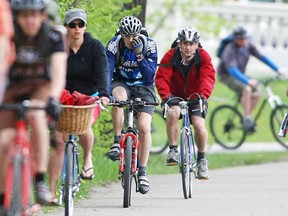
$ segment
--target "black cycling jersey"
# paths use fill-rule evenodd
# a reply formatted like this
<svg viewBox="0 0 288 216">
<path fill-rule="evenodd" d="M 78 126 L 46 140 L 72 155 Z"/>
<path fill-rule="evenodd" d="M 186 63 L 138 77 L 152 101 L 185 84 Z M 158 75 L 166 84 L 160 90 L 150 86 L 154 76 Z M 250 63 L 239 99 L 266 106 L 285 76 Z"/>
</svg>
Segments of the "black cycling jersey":
<svg viewBox="0 0 288 216">
<path fill-rule="evenodd" d="M 33 38 L 29 38 L 23 34 L 19 26 L 15 25 L 15 41 L 17 58 L 10 70 L 9 76 L 10 82 L 17 82 L 29 79 L 45 79 L 50 80 L 50 70 L 49 68 L 51 55 L 55 52 L 64 52 L 64 45 L 61 34 L 52 27 L 48 23 L 44 23 L 41 28 L 37 36 Z"/>
</svg>

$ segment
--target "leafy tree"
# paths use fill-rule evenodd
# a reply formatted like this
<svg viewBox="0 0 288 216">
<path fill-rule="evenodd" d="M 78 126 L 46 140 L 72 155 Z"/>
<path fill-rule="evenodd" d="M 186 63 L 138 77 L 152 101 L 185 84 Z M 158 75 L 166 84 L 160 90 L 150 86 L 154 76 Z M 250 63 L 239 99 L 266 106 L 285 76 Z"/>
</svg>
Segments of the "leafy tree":
<svg viewBox="0 0 288 216">
<path fill-rule="evenodd" d="M 118 27 L 118 23 L 121 18 L 127 15 L 138 15 L 141 11 L 141 6 L 133 7 L 129 7 L 124 8 L 125 5 L 132 3 L 132 0 L 104 0 L 106 1 L 100 0 L 57 0 L 60 7 L 60 13 L 62 18 L 64 18 L 65 12 L 72 8 L 81 8 L 85 10 L 87 14 L 88 18 L 88 26 L 87 30 L 95 37 L 99 39 L 103 44 L 106 44 L 110 38 L 114 35 L 116 30 Z"/>
</svg>

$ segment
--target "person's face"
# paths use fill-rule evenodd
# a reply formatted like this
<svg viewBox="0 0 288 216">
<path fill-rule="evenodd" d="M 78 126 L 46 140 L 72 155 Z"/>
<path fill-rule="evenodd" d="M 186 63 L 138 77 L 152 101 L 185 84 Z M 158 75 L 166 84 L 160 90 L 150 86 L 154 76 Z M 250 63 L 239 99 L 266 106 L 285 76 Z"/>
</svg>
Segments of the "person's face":
<svg viewBox="0 0 288 216">
<path fill-rule="evenodd" d="M 235 39 L 237 46 L 241 47 L 245 47 L 247 43 L 248 40 L 247 37 L 243 37 L 245 38 L 240 38 L 236 39 L 238 38 Z"/>
<path fill-rule="evenodd" d="M 43 23 L 47 18 L 47 14 L 41 11 L 32 10 L 28 10 L 26 11 L 19 11 L 16 18 L 18 23 L 24 34 L 30 37 L 33 37 L 37 35 Z"/>
<path fill-rule="evenodd" d="M 132 49 L 133 48 L 132 44 L 132 40 L 135 38 L 138 38 L 139 36 L 139 34 L 133 35 L 127 35 L 121 34 L 123 39 L 124 39 L 125 46 L 129 49 Z"/>
<path fill-rule="evenodd" d="M 198 43 L 187 41 L 180 41 L 179 44 L 180 51 L 183 57 L 188 58 L 194 55 L 195 52 L 198 47 Z"/>
<path fill-rule="evenodd" d="M 68 32 L 68 36 L 69 36 L 74 39 L 76 40 L 77 39 L 83 38 L 84 32 L 85 32 L 87 27 L 86 26 L 85 22 L 81 21 L 83 20 L 77 19 L 73 21 L 66 26 Z"/>
</svg>

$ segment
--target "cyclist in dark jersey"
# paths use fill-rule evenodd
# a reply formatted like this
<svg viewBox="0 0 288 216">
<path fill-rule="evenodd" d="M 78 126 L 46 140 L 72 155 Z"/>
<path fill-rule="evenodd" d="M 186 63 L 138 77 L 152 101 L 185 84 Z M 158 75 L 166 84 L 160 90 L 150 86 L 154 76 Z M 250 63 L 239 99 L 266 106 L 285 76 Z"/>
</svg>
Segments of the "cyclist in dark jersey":
<svg viewBox="0 0 288 216">
<path fill-rule="evenodd" d="M 45 11 L 45 4 L 44 0 L 12 0 L 11 3 L 15 19 L 15 32 L 16 59 L 9 72 L 9 84 L 5 92 L 3 103 L 18 103 L 24 100 L 30 100 L 33 105 L 43 105 L 47 104 L 49 108 L 49 114 L 55 119 L 60 113 L 60 106 L 58 100 L 64 87 L 65 81 L 67 55 L 64 51 L 63 41 L 60 33 L 54 30 L 47 22 L 47 15 Z M 35 183 L 36 201 L 40 204 L 45 204 L 51 200 L 51 195 L 48 187 L 45 182 L 45 173 L 47 169 L 49 141 L 48 119 L 45 111 L 41 110 L 28 112 L 27 118 L 31 127 L 31 142 L 36 168 Z M 16 113 L 9 111 L 1 111 L 0 114 L 0 144 L 0 156 L 1 160 L 0 173 L 0 192 L 2 198 L 3 196 L 5 175 L 8 162 L 7 157 L 12 142 L 15 135 L 15 129 Z"/>
</svg>

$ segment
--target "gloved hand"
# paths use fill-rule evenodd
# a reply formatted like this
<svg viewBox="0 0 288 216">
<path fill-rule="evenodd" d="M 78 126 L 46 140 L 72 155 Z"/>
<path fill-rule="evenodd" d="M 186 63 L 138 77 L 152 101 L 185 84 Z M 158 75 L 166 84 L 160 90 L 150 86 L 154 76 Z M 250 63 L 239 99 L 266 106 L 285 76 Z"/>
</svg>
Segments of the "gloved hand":
<svg viewBox="0 0 288 216">
<path fill-rule="evenodd" d="M 160 105 L 162 108 L 168 100 L 171 99 L 171 96 L 169 96 L 164 99 L 162 101 Z"/>
<path fill-rule="evenodd" d="M 46 111 L 51 117 L 52 119 L 57 120 L 61 113 L 62 109 L 61 104 L 60 105 L 59 101 L 55 100 L 54 98 L 50 97 L 47 104 Z"/>
<path fill-rule="evenodd" d="M 143 44 L 140 38 L 133 38 L 132 42 L 133 50 L 135 54 L 135 55 L 139 55 L 142 54 L 143 46 Z"/>
</svg>

